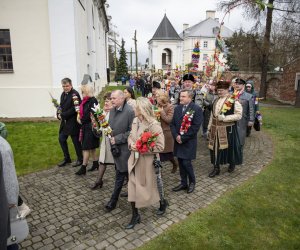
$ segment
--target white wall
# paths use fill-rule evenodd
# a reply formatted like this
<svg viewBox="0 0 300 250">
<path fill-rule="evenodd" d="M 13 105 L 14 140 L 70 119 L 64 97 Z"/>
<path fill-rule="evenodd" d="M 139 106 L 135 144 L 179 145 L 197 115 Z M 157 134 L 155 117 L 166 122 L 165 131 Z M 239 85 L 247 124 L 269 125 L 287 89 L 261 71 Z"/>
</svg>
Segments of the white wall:
<svg viewBox="0 0 300 250">
<path fill-rule="evenodd" d="M 35 0 L 20 1 L 18 0 L 0 0 L 0 29 L 10 29 L 14 73 L 0 73 L 0 117 L 29 117 L 52 116 L 53 112 L 49 103 L 49 96 L 48 92 L 52 87 L 51 61 L 49 27 L 48 8 L 47 1 Z"/>
<path fill-rule="evenodd" d="M 166 48 L 170 49 L 172 52 L 172 60 L 171 58 L 172 64 L 172 69 L 176 69 L 176 65 L 181 65 L 182 61 L 182 42 L 180 41 L 171 41 L 166 40 L 162 41 L 152 41 L 149 43 L 149 58 L 151 58 L 150 63 L 150 69 L 154 64 L 156 70 L 161 69 L 162 69 L 162 54 Z M 152 48 L 152 59 L 150 56 L 151 56 L 150 52 Z"/>
<path fill-rule="evenodd" d="M 106 82 L 107 37 L 102 22 L 104 17 L 99 18 L 98 10 L 94 8 L 94 28 L 87 23 L 92 21 L 91 6 L 94 4 L 92 0 L 81 1 L 90 8 L 90 12 L 84 10 L 77 0 L 28 0 L 24 1 L 16 0 L 0 0 L 0 29 L 10 29 L 14 72 L 4 74 L 0 72 L 0 117 L 48 117 L 56 115 L 49 96 L 49 92 L 58 100 L 62 91 L 60 80 L 66 76 L 72 79 L 74 88 L 78 89 L 84 74 L 90 74 L 95 81 L 95 71 L 100 75 L 100 79 L 93 83 L 98 92 Z M 87 33 L 91 37 L 93 42 L 90 50 L 96 52 L 91 56 L 87 55 Z M 89 73 L 88 71 L 87 64 L 91 65 Z"/>
</svg>

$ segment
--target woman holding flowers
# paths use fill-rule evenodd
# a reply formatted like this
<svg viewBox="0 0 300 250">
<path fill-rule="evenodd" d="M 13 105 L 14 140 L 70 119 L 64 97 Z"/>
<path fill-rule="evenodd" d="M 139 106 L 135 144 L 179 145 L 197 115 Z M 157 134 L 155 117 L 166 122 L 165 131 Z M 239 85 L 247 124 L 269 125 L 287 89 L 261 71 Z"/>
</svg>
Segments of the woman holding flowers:
<svg viewBox="0 0 300 250">
<path fill-rule="evenodd" d="M 99 165 L 98 160 L 95 149 L 99 147 L 99 138 L 95 137 L 92 131 L 92 125 L 90 116 L 93 106 L 98 104 L 98 100 L 94 97 L 93 92 L 94 91 L 92 85 L 86 84 L 81 86 L 81 90 L 83 98 L 79 108 L 79 115 L 77 119 L 78 123 L 82 124 L 80 135 L 79 139 L 82 145 L 83 155 L 83 162 L 81 168 L 76 173 L 76 175 L 86 175 L 86 169 L 90 155 L 92 156 L 93 160 L 93 165 L 90 170 L 98 169 Z"/>
<path fill-rule="evenodd" d="M 233 172 L 236 165 L 242 164 L 242 149 L 239 138 L 237 127 L 237 121 L 241 119 L 242 115 L 242 107 L 240 103 L 236 99 L 236 92 L 230 94 L 229 92 L 230 82 L 224 81 L 219 81 L 216 86 L 218 97 L 213 104 L 212 108 L 212 112 L 209 123 L 208 127 L 209 133 L 209 146 L 211 158 L 211 162 L 214 166 L 213 170 L 208 176 L 212 178 L 220 174 L 220 165 L 225 164 L 229 164 L 228 172 Z"/>
<path fill-rule="evenodd" d="M 161 126 L 154 116 L 151 103 L 147 98 L 140 97 L 137 99 L 136 112 L 137 117 L 133 120 L 132 129 L 128 139 L 128 144 L 131 154 L 128 163 L 128 172 L 129 176 L 128 187 L 128 201 L 131 202 L 132 210 L 132 218 L 130 222 L 126 227 L 126 229 L 134 228 L 135 224 L 140 222 L 140 216 L 138 212 L 138 208 L 145 207 L 152 205 L 159 201 L 160 199 L 158 191 L 153 163 L 156 154 L 163 151 L 164 147 L 164 138 Z"/>
<path fill-rule="evenodd" d="M 96 181 L 91 187 L 92 191 L 98 188 L 102 188 L 103 184 L 103 179 L 102 181 L 105 172 L 108 165 L 115 165 L 113 157 L 111 151 L 110 141 L 109 137 L 105 135 L 105 131 L 104 133 L 102 129 L 102 139 L 100 148 L 99 161 L 100 165 L 99 166 L 99 172 Z M 105 119 L 108 123 L 109 119 L 109 113 L 113 106 L 112 107 L 111 98 L 111 92 L 107 92 L 104 96 L 104 105 L 103 110 L 105 115 Z"/>
</svg>

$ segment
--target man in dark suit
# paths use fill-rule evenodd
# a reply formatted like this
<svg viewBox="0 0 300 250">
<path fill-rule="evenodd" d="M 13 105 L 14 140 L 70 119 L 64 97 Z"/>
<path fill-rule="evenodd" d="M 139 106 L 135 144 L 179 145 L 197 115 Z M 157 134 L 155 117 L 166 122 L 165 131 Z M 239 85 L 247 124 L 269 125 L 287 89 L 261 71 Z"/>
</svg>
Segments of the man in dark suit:
<svg viewBox="0 0 300 250">
<path fill-rule="evenodd" d="M 194 172 L 193 167 L 191 161 L 196 158 L 197 142 L 197 134 L 203 120 L 203 113 L 201 108 L 196 104 L 192 100 L 194 94 L 192 90 L 185 89 L 180 91 L 180 105 L 176 106 L 171 124 L 170 124 L 172 135 L 175 141 L 174 146 L 174 154 L 178 159 L 180 170 L 181 183 L 177 187 L 173 188 L 173 191 L 187 190 L 187 193 L 190 193 L 194 191 L 196 181 Z M 189 118 L 191 119 L 191 123 L 189 128 L 185 131 L 181 131 L 181 127 L 185 118 Z"/>
<path fill-rule="evenodd" d="M 57 165 L 60 167 L 66 166 L 66 164 L 71 163 L 71 160 L 68 148 L 67 140 L 69 136 L 71 136 L 73 144 L 74 145 L 77 157 L 77 161 L 72 164 L 73 167 L 79 166 L 82 164 L 83 158 L 81 144 L 79 141 L 80 126 L 77 121 L 77 114 L 74 103 L 73 99 L 73 95 L 77 95 L 80 105 L 81 99 L 79 93 L 73 89 L 71 79 L 67 78 L 63 78 L 61 82 L 62 84 L 63 92 L 60 99 L 61 113 L 57 115 L 61 122 L 59 132 L 59 142 L 61 146 L 64 156 L 64 160 Z"/>
<path fill-rule="evenodd" d="M 111 143 L 111 148 L 117 147 L 120 153 L 119 155 L 112 154 L 115 162 L 116 170 L 115 183 L 114 190 L 110 199 L 110 200 L 105 207 L 107 211 L 112 211 L 116 206 L 125 178 L 128 178 L 128 161 L 130 154 L 128 147 L 128 142 L 127 140 L 131 130 L 131 127 L 135 114 L 131 106 L 126 103 L 124 93 L 120 90 L 114 90 L 111 95 L 111 99 L 113 107 L 110 111 L 109 120 L 109 124 L 112 129 L 112 133 L 113 137 L 110 139 Z"/>
</svg>

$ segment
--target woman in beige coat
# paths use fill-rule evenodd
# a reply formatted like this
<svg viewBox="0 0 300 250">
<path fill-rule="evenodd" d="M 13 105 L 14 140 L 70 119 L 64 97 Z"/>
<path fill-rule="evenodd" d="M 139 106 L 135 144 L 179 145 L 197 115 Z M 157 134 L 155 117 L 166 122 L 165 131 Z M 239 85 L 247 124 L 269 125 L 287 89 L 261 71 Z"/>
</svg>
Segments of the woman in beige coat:
<svg viewBox="0 0 300 250">
<path fill-rule="evenodd" d="M 160 113 L 160 119 L 161 125 L 165 139 L 165 146 L 164 151 L 160 153 L 160 160 L 161 162 L 170 161 L 173 165 L 173 169 L 172 167 L 171 173 L 175 173 L 178 167 L 178 165 L 175 159 L 173 154 L 174 148 L 174 141 L 173 137 L 171 133 L 170 124 L 173 118 L 174 112 L 174 106 L 170 103 L 169 98 L 168 92 L 165 92 L 161 90 L 160 90 L 156 92 L 156 97 L 158 109 Z"/>
<path fill-rule="evenodd" d="M 128 163 L 128 172 L 129 176 L 128 189 L 128 201 L 131 202 L 132 210 L 132 218 L 130 222 L 126 227 L 126 229 L 134 228 L 135 224 L 140 222 L 140 216 L 138 213 L 138 208 L 150 206 L 158 202 L 160 199 L 158 191 L 153 162 L 155 154 L 163 151 L 164 147 L 164 137 L 162 129 L 155 117 L 152 110 L 152 106 L 150 102 L 147 98 L 141 97 L 137 99 L 136 113 L 137 117 L 134 119 L 131 132 L 128 139 L 128 144 L 131 154 Z M 146 130 L 154 133 L 158 133 L 154 148 L 150 151 L 142 154 L 137 152 L 136 146 L 136 142 Z"/>
</svg>

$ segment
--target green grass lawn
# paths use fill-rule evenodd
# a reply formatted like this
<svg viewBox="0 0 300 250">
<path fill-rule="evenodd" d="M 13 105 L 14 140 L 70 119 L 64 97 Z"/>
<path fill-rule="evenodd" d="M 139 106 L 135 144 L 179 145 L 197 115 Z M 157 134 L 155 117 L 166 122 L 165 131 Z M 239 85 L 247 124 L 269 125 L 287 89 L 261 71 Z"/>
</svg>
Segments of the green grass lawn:
<svg viewBox="0 0 300 250">
<path fill-rule="evenodd" d="M 239 187 L 227 193 L 215 202 L 204 209 L 202 209 L 191 215 L 184 221 L 171 227 L 160 236 L 146 244 L 140 249 L 300 249 L 300 166 L 300 109 L 272 108 L 262 108 L 264 119 L 263 129 L 272 136 L 275 148 L 274 159 L 260 174 L 249 180 Z"/>
<path fill-rule="evenodd" d="M 62 160 L 63 156 L 58 140 L 59 122 L 13 122 L 11 123 L 6 123 L 9 134 L 7 139 L 13 149 L 16 168 L 18 175 L 21 175 L 52 167 Z M 69 142 L 69 148 L 71 156 L 75 159 L 74 147 L 73 146 L 70 137 Z"/>
</svg>

